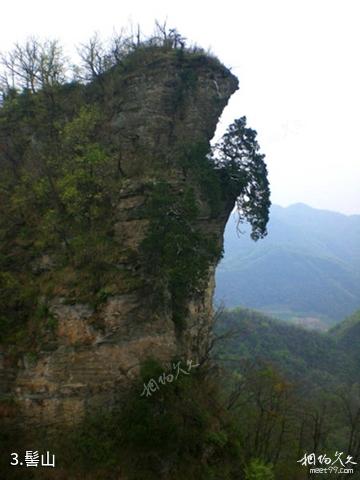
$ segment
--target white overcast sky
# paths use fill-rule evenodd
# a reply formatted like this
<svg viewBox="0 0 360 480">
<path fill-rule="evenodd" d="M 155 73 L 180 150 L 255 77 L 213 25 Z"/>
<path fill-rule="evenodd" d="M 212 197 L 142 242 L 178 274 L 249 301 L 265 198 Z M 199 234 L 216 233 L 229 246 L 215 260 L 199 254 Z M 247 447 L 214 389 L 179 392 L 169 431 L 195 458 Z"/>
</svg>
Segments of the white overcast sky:
<svg viewBox="0 0 360 480">
<path fill-rule="evenodd" d="M 33 0 L 2 2 L 0 13 L 0 51 L 8 50 L 14 42 L 23 40 L 31 35 L 61 39 L 69 56 L 73 54 L 72 45 L 82 43 L 96 31 L 106 37 L 130 23 L 139 23 L 146 34 L 152 31 L 154 19 L 167 20 L 168 27 L 175 27 L 187 38 L 206 48 L 210 48 L 240 79 L 240 89 L 232 98 L 223 115 L 219 131 L 235 118 L 246 114 L 249 126 L 258 130 L 258 139 L 267 160 L 273 202 L 285 206 L 300 201 L 315 207 L 343 212 L 360 214 L 360 156 L 359 152 L 360 106 L 360 67 L 359 63 L 360 31 L 360 0 L 224 0 L 220 1 L 186 0 L 175 2 L 159 0 L 146 1 L 110 0 Z"/>
</svg>

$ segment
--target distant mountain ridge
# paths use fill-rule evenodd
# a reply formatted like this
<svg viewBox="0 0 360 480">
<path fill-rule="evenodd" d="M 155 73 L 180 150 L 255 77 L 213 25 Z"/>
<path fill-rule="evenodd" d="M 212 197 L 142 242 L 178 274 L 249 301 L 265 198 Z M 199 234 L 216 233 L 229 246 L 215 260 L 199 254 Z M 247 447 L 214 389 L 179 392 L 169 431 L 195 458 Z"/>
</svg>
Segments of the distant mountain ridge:
<svg viewBox="0 0 360 480">
<path fill-rule="evenodd" d="M 334 324 L 360 307 L 360 215 L 345 215 L 331 211 L 315 209 L 304 204 L 296 204 L 285 208 L 275 205 L 271 206 L 268 237 L 255 243 L 250 239 L 247 226 L 243 226 L 244 235 L 239 236 L 236 230 L 236 215 L 229 221 L 225 231 L 224 257 L 217 270 L 216 281 L 217 285 L 215 298 L 217 302 L 223 301 L 227 307 L 244 306 L 258 309 L 285 319 L 297 319 L 302 323 L 311 323 Z"/>
</svg>

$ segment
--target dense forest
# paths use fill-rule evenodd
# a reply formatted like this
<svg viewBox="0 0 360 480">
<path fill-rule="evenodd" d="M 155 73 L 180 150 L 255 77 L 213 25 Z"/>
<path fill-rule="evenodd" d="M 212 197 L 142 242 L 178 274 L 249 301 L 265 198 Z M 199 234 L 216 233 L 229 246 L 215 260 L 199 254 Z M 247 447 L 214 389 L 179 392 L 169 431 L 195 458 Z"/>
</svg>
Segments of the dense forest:
<svg viewBox="0 0 360 480">
<path fill-rule="evenodd" d="M 325 453 L 346 452 L 357 459 L 360 452 L 360 409 L 359 344 L 360 314 L 359 310 L 327 333 L 311 331 L 279 321 L 252 310 L 238 308 L 221 313 L 217 328 L 218 338 L 226 340 L 217 348 L 216 357 L 228 374 L 226 382 L 231 378 L 234 386 L 230 397 L 237 420 L 241 419 L 243 433 L 247 439 L 248 455 L 273 463 L 276 474 L 275 478 L 304 478 L 293 469 L 296 455 L 300 458 L 303 452 Z"/>
</svg>

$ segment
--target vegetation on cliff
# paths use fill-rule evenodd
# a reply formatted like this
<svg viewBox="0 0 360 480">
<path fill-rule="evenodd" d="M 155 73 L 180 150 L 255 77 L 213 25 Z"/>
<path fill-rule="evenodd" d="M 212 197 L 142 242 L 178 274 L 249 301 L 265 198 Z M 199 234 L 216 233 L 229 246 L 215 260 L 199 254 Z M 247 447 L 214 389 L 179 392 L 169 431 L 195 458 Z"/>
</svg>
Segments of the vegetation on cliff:
<svg viewBox="0 0 360 480">
<path fill-rule="evenodd" d="M 31 352 L 34 365 L 37 354 L 54 359 L 41 347 L 46 343 L 57 352 L 67 343 L 60 345 L 51 300 L 60 299 L 60 304 L 90 304 L 100 346 L 114 333 L 110 328 L 105 339 L 99 313 L 115 295 L 137 291 L 147 302 L 147 316 L 170 318 L 171 333 L 182 334 L 194 298 L 203 303 L 211 272 L 222 254 L 222 228 L 236 203 L 240 221 L 249 220 L 254 240 L 266 235 L 270 194 L 264 157 L 260 154 L 255 131 L 247 127 L 245 117 L 236 120 L 213 149 L 209 146 L 218 116 L 237 85 L 235 78 L 214 58 L 197 48 L 187 48 L 183 38 L 174 30 L 168 31 L 160 29 L 157 36 L 142 41 L 138 38 L 115 39 L 108 48 L 103 48 L 95 36 L 81 51 L 82 64 L 72 78 L 57 42 L 39 43 L 33 40 L 4 57 L 3 93 L 0 115 L 0 310 L 0 334 L 3 345 L 12 345 L 14 356 Z M 142 375 L 126 393 L 122 384 L 118 399 L 107 412 L 91 410 L 75 428 L 63 428 L 56 440 L 60 464 L 70 469 L 59 473 L 68 479 L 68 471 L 82 479 L 90 470 L 92 478 L 114 478 L 124 471 L 129 479 L 173 478 L 225 479 L 242 478 L 243 471 L 250 480 L 260 471 L 272 478 L 272 467 L 266 461 L 244 458 L 245 436 L 240 433 L 240 424 L 229 412 L 227 395 L 221 391 L 216 371 L 206 357 L 198 371 L 167 386 L 151 398 L 140 398 L 139 385 L 162 371 L 167 365 L 147 361 L 142 366 Z M 151 72 L 154 85 L 161 84 L 159 121 L 164 121 L 164 130 L 152 129 L 152 104 L 146 105 L 148 116 L 138 119 L 133 103 L 144 100 L 137 92 L 147 87 Z M 211 106 L 211 122 L 204 121 L 204 111 L 199 117 L 192 103 L 198 94 Z M 214 74 L 228 79 L 228 90 L 221 94 Z M 44 441 L 56 442 L 46 429 L 38 437 L 38 445 L 44 447 Z M 88 347 L 86 338 L 80 348 L 74 340 L 70 345 L 71 355 Z M 126 229 L 136 227 L 136 242 L 127 243 Z M 201 125 L 185 125 L 186 107 L 194 118 Z M 114 365 L 116 381 L 123 378 L 122 365 Z M 60 362 L 50 385 L 56 389 L 57 375 L 64 365 Z M 88 397 L 99 392 L 104 385 L 95 385 Z M 7 443 L 9 437 L 4 427 L 0 439 Z M 173 73 L 173 78 L 164 78 L 166 67 Z M 89 341 L 94 349 L 99 348 L 93 336 Z M 24 439 L 37 436 L 25 431 Z M 141 323 L 136 316 L 127 323 Z M 48 371 L 40 378 L 46 383 Z M 142 333 L 134 328 L 137 340 Z"/>
<path fill-rule="evenodd" d="M 208 197 L 214 219 L 222 211 L 228 212 L 236 202 L 241 220 L 246 219 L 252 224 L 254 240 L 265 235 L 269 204 L 269 191 L 266 167 L 256 141 L 256 132 L 247 127 L 245 116 L 235 122 L 212 151 L 209 144 L 192 144 L 174 148 L 170 165 L 159 147 L 157 157 L 148 159 L 148 152 L 137 149 L 138 176 L 144 177 L 145 209 L 137 215 L 150 221 L 148 233 L 142 245 L 143 257 L 140 264 L 146 271 L 142 277 L 135 272 L 134 257 L 115 237 L 114 222 L 117 207 L 121 202 L 120 191 L 130 184 L 133 173 L 124 172 L 119 147 L 109 133 L 113 127 L 116 98 L 116 82 L 143 68 L 152 68 L 155 62 L 174 61 L 179 74 L 171 101 L 172 115 L 180 115 L 183 104 L 196 86 L 196 69 L 204 62 L 219 63 L 200 49 L 186 48 L 183 38 L 174 30 L 159 30 L 157 35 L 145 40 L 117 37 L 106 50 L 95 36 L 81 51 L 82 64 L 69 82 L 69 70 L 59 45 L 55 42 L 28 41 L 24 46 L 17 45 L 3 60 L 3 99 L 0 111 L 0 206 L 0 257 L 2 297 L 0 307 L 1 337 L 18 341 L 26 336 L 23 327 L 29 319 L 40 321 L 40 328 L 47 329 L 40 316 L 46 311 L 47 299 L 58 295 L 70 302 L 86 302 L 96 306 L 127 284 L 129 289 L 145 286 L 150 277 L 163 287 L 160 293 L 168 291 L 175 321 L 179 326 L 186 315 L 186 304 L 205 280 L 210 266 L 217 262 L 221 255 L 221 247 L 211 235 L 206 239 L 195 225 L 201 215 L 199 205 Z M 186 185 L 182 191 L 174 192 L 170 178 L 173 174 L 184 177 Z M 118 264 L 128 264 L 127 269 L 119 271 Z M 169 166 L 169 170 L 163 168 L 165 161 Z"/>
<path fill-rule="evenodd" d="M 44 437 L 35 445 L 41 450 L 49 443 L 56 448 L 59 465 L 66 465 L 75 480 L 90 475 L 92 479 L 111 478 L 126 474 L 129 480 L 149 480 L 161 478 L 175 480 L 191 478 L 222 480 L 289 479 L 306 480 L 309 471 L 299 463 L 305 452 L 334 458 L 335 452 L 343 452 L 342 462 L 350 455 L 354 462 L 358 459 L 360 445 L 359 414 L 359 378 L 352 375 L 357 372 L 353 364 L 344 362 L 346 351 L 337 348 L 326 335 L 283 324 L 256 312 L 241 309 L 221 314 L 216 332 L 215 349 L 200 367 L 163 384 L 158 380 L 171 372 L 178 359 L 162 365 L 152 359 L 144 363 L 140 377 L 125 394 L 120 392 L 118 402 L 113 410 L 93 410 L 74 428 L 66 428 L 55 436 Z M 148 396 L 143 394 L 150 381 L 159 385 Z M 345 322 L 343 332 L 349 327 L 355 322 Z M 302 370 L 298 368 L 300 360 L 305 365 Z M 331 343 L 331 349 L 326 350 L 326 342 Z"/>
</svg>

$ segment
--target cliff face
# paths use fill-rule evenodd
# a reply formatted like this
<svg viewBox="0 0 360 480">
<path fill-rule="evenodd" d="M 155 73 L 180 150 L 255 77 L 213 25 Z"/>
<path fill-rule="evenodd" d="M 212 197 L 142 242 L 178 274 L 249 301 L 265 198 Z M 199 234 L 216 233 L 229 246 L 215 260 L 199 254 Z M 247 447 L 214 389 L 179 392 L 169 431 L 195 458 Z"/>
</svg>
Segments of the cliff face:
<svg viewBox="0 0 360 480">
<path fill-rule="evenodd" d="M 31 332 L 35 347 L 28 351 L 5 342 L 0 348 L 0 390 L 2 398 L 15 400 L 14 405 L 4 403 L 2 415 L 9 417 L 22 414 L 25 422 L 52 424 L 74 421 L 82 415 L 87 407 L 112 403 L 115 391 L 120 392 L 139 373 L 139 365 L 150 356 L 165 362 L 176 357 L 197 360 L 206 349 L 211 327 L 214 270 L 221 251 L 223 231 L 234 200 L 221 193 L 214 207 L 214 185 L 208 180 L 209 172 L 200 168 L 221 112 L 238 85 L 237 80 L 227 69 L 214 60 L 201 55 L 156 54 L 134 66 L 108 72 L 97 95 L 106 104 L 106 123 L 103 127 L 102 141 L 110 145 L 119 178 L 114 202 L 106 220 L 111 229 L 114 257 L 112 274 L 105 280 L 100 280 L 98 290 L 101 300 L 94 304 L 73 293 L 70 299 L 67 288 L 58 283 L 45 293 L 41 289 L 58 267 L 50 250 L 31 261 L 31 276 L 40 286 L 38 301 L 46 306 L 45 316 L 52 329 L 39 333 L 32 324 Z M 70 275 L 81 282 L 81 270 L 75 267 Z M 87 101 L 93 97 L 91 84 L 88 88 Z"/>
</svg>

